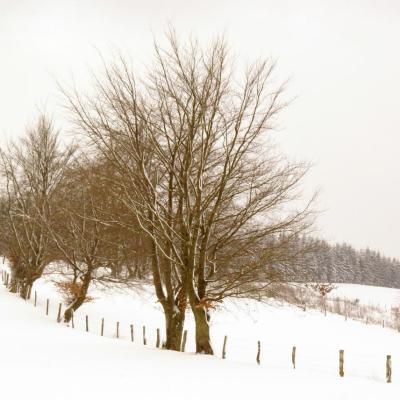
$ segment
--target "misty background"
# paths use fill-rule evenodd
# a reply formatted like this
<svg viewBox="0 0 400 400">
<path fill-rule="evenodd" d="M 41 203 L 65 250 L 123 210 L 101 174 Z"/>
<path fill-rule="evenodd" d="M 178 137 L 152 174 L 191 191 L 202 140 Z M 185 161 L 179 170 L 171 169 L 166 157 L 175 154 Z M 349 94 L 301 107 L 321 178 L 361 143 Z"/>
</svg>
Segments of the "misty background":
<svg viewBox="0 0 400 400">
<path fill-rule="evenodd" d="M 318 219 L 319 235 L 330 241 L 347 242 L 360 248 L 369 246 L 391 256 L 400 257 L 398 233 L 400 219 L 399 134 L 400 53 L 397 48 L 400 35 L 400 2 L 393 0 L 319 1 L 225 0 L 113 1 L 100 0 L 62 1 L 28 0 L 10 1 L 0 0 L 0 133 L 2 142 L 22 134 L 26 125 L 36 117 L 37 107 L 44 107 L 54 118 L 59 129 L 64 126 L 61 95 L 57 92 L 56 79 L 70 84 L 73 79 L 83 86 L 90 77 L 89 69 L 99 65 L 98 50 L 106 57 L 118 49 L 129 55 L 139 67 L 150 60 L 153 38 L 162 40 L 163 33 L 169 24 L 174 26 L 181 38 L 191 35 L 205 41 L 224 33 L 232 51 L 240 62 L 250 62 L 257 58 L 272 57 L 278 61 L 277 71 L 281 80 L 289 78 L 287 99 L 295 98 L 290 107 L 281 114 L 276 138 L 286 154 L 293 158 L 310 161 L 314 165 L 307 180 L 306 193 L 320 187 L 319 208 L 325 210 Z"/>
</svg>

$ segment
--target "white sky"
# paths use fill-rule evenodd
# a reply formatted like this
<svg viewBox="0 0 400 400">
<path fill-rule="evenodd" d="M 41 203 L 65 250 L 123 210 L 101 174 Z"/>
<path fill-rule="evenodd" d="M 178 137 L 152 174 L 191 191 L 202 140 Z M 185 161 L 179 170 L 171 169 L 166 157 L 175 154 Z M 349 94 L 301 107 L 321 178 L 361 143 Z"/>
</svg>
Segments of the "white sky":
<svg viewBox="0 0 400 400">
<path fill-rule="evenodd" d="M 85 81 L 88 67 L 98 63 L 97 48 L 107 55 L 114 48 L 119 48 L 144 64 L 150 55 L 153 36 L 160 38 L 168 23 L 173 24 L 181 36 L 192 34 L 205 40 L 221 33 L 225 34 L 233 51 L 240 60 L 250 61 L 258 57 L 272 57 L 278 59 L 278 69 L 282 78 L 291 78 L 288 95 L 298 98 L 281 116 L 281 128 L 278 135 L 284 151 L 296 159 L 309 160 L 315 164 L 307 182 L 307 189 L 321 188 L 320 207 L 326 210 L 319 219 L 320 234 L 328 240 L 346 241 L 357 247 L 370 246 L 390 256 L 400 257 L 400 242 L 398 232 L 400 225 L 400 137 L 400 112 L 399 108 L 400 82 L 400 1 L 396 0 L 160 0 L 62 0 L 0 0 L 0 134 L 2 139 L 20 135 L 26 123 L 34 119 L 37 106 L 44 106 L 57 118 L 61 112 L 54 78 L 70 83 L 72 78 Z"/>
</svg>

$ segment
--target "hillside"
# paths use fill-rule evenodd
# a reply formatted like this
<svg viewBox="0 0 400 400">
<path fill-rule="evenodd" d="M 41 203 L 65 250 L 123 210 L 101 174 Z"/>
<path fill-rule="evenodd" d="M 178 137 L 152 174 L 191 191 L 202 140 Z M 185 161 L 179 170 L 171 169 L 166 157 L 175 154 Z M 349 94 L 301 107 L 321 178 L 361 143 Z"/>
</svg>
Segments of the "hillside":
<svg viewBox="0 0 400 400">
<path fill-rule="evenodd" d="M 290 275 L 292 281 L 303 282 L 308 282 L 312 281 L 336 283 L 346 283 L 377 286 L 392 288 L 400 288 L 400 260 L 382 255 L 379 251 L 375 251 L 368 248 L 359 250 L 346 243 L 340 244 L 331 244 L 321 239 L 309 237 L 297 238 L 293 251 L 300 253 L 295 262 L 288 265 L 280 266 L 285 272 L 285 276 Z"/>
<path fill-rule="evenodd" d="M 162 316 L 150 292 L 115 291 L 104 293 L 100 290 L 93 290 L 91 294 L 96 300 L 84 305 L 75 316 L 75 329 L 55 323 L 58 298 L 51 285 L 41 280 L 34 289 L 38 294 L 38 304 L 35 310 L 31 301 L 26 303 L 0 286 L 0 340 L 3 345 L 0 364 L 1 381 L 7 383 L 2 392 L 6 399 L 56 399 L 87 398 L 104 399 L 124 397 L 128 394 L 148 399 L 185 399 L 224 398 L 239 399 L 280 394 L 279 399 L 355 399 L 397 399 L 400 388 L 400 371 L 397 366 L 400 355 L 398 344 L 399 333 L 376 326 L 366 325 L 329 314 L 325 317 L 318 311 L 303 311 L 298 308 L 277 303 L 265 304 L 242 300 L 227 303 L 213 313 L 212 322 L 213 341 L 217 355 L 213 357 L 177 353 L 155 349 L 155 329 L 163 326 Z M 385 365 L 386 353 L 393 356 L 393 384 L 385 384 Z M 338 349 L 345 349 L 345 378 L 338 377 Z M 187 352 L 193 351 L 193 324 L 190 319 L 185 326 L 189 330 Z M 228 335 L 227 360 L 219 359 L 224 334 Z M 297 368 L 293 371 L 290 358 L 293 344 L 297 346 Z M 260 367 L 255 362 L 257 340 L 261 341 L 262 350 Z M 105 339 L 99 336 L 101 317 L 106 320 Z M 148 344 L 143 347 L 141 329 L 146 324 Z M 135 324 L 135 343 L 130 342 L 129 326 Z M 115 323 L 120 321 L 120 340 L 115 339 Z M 50 298 L 50 315 L 45 317 L 45 301 Z M 90 334 L 85 333 L 85 315 L 89 316 Z M 365 286 L 365 294 L 371 289 Z"/>
<path fill-rule="evenodd" d="M 329 295 L 330 298 L 340 297 L 342 299 L 346 299 L 350 301 L 357 301 L 361 304 L 379 307 L 383 310 L 389 310 L 393 307 L 398 307 L 400 304 L 400 290 L 393 288 L 368 286 L 356 284 L 351 284 L 337 283 L 333 285 L 335 288 Z"/>
</svg>

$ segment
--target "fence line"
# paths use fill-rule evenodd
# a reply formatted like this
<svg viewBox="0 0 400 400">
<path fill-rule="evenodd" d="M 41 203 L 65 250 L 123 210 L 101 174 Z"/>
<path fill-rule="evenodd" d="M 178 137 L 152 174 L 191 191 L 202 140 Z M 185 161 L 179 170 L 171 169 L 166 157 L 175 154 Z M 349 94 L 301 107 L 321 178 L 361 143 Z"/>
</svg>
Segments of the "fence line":
<svg viewBox="0 0 400 400">
<path fill-rule="evenodd" d="M 387 355 L 385 367 L 386 383 L 392 383 L 392 360 L 391 355 Z M 344 378 L 344 350 L 340 349 L 339 352 L 339 376 Z M 2 270 L 1 278 L 3 284 L 7 287 L 9 283 L 10 274 L 4 270 Z M 261 365 L 261 342 L 257 340 L 256 364 Z M 296 352 L 297 346 L 292 346 L 291 361 L 293 369 L 296 369 Z M 226 358 L 227 342 L 227 335 L 225 334 L 223 342 L 221 356 L 222 360 Z M 160 349 L 161 345 L 160 330 L 158 327 L 156 330 L 156 340 L 155 347 Z M 184 352 L 187 339 L 187 330 L 185 330 L 183 336 L 181 347 L 180 351 Z M 143 345 L 147 345 L 146 326 L 142 325 L 142 331 Z M 62 303 L 59 303 L 57 318 L 57 323 L 61 322 Z M 134 342 L 134 325 L 130 323 L 130 338 L 131 342 Z M 116 322 L 116 333 L 115 338 L 120 339 L 120 322 Z M 85 314 L 85 328 L 86 332 L 89 332 L 89 316 Z M 46 306 L 45 311 L 47 317 L 49 315 L 50 305 L 50 299 L 46 299 Z M 35 289 L 33 304 L 36 308 L 38 304 L 38 295 Z M 101 329 L 100 334 L 104 337 L 104 329 L 105 321 L 102 317 L 101 324 Z M 74 330 L 75 325 L 74 322 L 74 313 L 72 310 L 71 326 Z M 32 287 L 28 289 L 29 296 L 28 294 L 25 299 L 26 301 L 30 300 L 30 294 Z M 385 327 L 385 320 L 382 321 L 382 326 Z M 323 312 L 326 316 L 326 307 Z M 365 322 L 368 324 L 368 316 Z M 347 321 L 347 313 L 346 312 L 345 317 Z"/>
</svg>

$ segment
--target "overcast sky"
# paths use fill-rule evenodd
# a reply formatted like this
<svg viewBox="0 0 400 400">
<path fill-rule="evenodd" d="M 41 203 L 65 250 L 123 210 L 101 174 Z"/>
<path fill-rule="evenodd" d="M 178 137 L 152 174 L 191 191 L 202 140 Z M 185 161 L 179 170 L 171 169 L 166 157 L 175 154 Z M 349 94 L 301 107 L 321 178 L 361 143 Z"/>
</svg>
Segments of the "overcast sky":
<svg viewBox="0 0 400 400">
<path fill-rule="evenodd" d="M 97 48 L 105 54 L 116 48 L 130 54 L 133 60 L 143 65 L 149 58 L 153 37 L 160 38 L 168 23 L 173 24 L 181 37 L 191 34 L 205 41 L 223 32 L 237 58 L 246 62 L 262 57 L 272 57 L 278 60 L 278 70 L 281 78 L 290 78 L 288 97 L 296 96 L 296 100 L 281 116 L 278 139 L 284 151 L 293 158 L 310 161 L 315 165 L 307 181 L 307 190 L 321 188 L 319 207 L 325 211 L 318 220 L 319 234 L 330 241 L 348 242 L 357 247 L 369 247 L 379 250 L 389 256 L 400 257 L 400 136 L 400 51 L 400 0 L 164 0 L 79 0 L 0 0 L 0 129 L 1 139 L 19 136 L 27 122 L 34 120 L 37 106 L 46 107 L 62 125 L 55 79 L 67 82 L 73 78 L 86 81 L 88 66 L 95 66 L 98 61 Z"/>
</svg>

